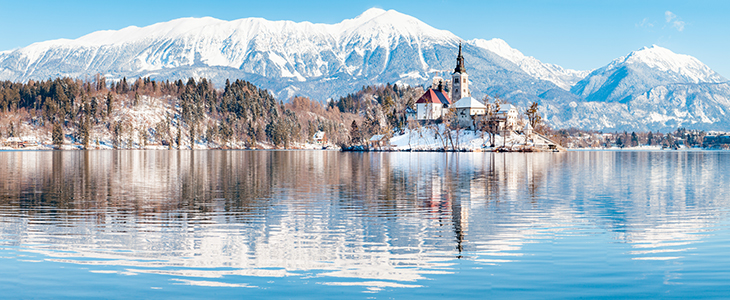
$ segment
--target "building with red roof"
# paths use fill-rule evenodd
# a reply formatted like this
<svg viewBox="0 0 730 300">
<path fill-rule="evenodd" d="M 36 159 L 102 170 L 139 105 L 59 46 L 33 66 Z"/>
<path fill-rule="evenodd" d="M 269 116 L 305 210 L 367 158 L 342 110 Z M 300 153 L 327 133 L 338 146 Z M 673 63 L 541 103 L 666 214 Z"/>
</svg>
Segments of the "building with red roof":
<svg viewBox="0 0 730 300">
<path fill-rule="evenodd" d="M 453 101 L 457 101 L 465 97 L 470 96 L 468 75 L 466 71 L 461 44 L 459 44 L 459 49 L 457 59 L 457 64 L 454 70 L 451 86 L 447 87 L 444 81 L 441 77 L 434 77 L 432 87 L 421 96 L 416 103 L 416 120 L 435 120 L 441 117 L 447 112 Z M 445 89 L 451 89 L 451 98 L 449 95 Z"/>
<path fill-rule="evenodd" d="M 448 109 L 452 103 L 446 92 L 440 88 L 435 89 L 430 87 L 416 102 L 417 120 L 434 120 L 439 118 L 448 111 Z"/>
</svg>

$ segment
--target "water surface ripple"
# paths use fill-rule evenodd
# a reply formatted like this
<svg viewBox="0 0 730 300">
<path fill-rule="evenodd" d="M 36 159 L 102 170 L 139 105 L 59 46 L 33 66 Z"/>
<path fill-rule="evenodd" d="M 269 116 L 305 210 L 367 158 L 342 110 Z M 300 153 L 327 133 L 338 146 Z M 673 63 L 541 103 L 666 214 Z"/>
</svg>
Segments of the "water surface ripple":
<svg viewBox="0 0 730 300">
<path fill-rule="evenodd" d="M 728 215 L 730 204 L 730 152 L 573 152 L 556 154 L 492 153 L 346 153 L 323 151 L 130 151 L 0 151 L 0 286 L 4 298 L 264 298 L 485 298 L 726 298 L 730 293 L 730 238 Z"/>
</svg>

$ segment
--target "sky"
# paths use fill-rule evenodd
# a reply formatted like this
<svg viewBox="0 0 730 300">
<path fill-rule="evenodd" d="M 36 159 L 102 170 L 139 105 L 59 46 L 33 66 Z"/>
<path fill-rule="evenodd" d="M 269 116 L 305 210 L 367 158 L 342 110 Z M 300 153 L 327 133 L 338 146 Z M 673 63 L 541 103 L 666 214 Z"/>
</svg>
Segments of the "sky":
<svg viewBox="0 0 730 300">
<path fill-rule="evenodd" d="M 232 20 L 250 17 L 260 17 L 270 20 L 288 20 L 331 24 L 355 17 L 369 8 L 392 9 L 415 17 L 436 28 L 447 30 L 466 40 L 500 38 L 526 55 L 570 69 L 587 70 L 598 68 L 632 51 L 655 44 L 679 53 L 694 56 L 725 77 L 730 79 L 730 1 L 722 0 L 664 1 L 642 0 L 589 0 L 479 1 L 421 0 L 417 1 L 395 0 L 310 0 L 204 1 L 178 0 L 144 1 L 136 0 L 114 1 L 66 1 L 0 0 L 0 51 L 18 48 L 37 42 L 61 38 L 73 39 L 98 30 L 116 30 L 132 25 L 141 27 L 182 17 L 201 17 L 208 16 L 224 20 Z"/>
</svg>

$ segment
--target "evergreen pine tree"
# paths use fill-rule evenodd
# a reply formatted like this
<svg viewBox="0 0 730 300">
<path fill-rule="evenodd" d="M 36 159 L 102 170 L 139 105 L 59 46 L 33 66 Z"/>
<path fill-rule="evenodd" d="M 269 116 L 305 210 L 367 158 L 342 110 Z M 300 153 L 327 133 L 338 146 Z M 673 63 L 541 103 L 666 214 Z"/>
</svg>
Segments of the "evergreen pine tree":
<svg viewBox="0 0 730 300">
<path fill-rule="evenodd" d="M 111 92 L 108 92 L 107 95 L 107 103 L 106 101 L 107 109 L 107 117 L 111 116 L 113 109 L 113 97 Z"/>
<path fill-rule="evenodd" d="M 84 149 L 88 149 L 89 148 L 90 138 L 90 123 L 89 118 L 88 116 L 84 116 L 84 118 L 82 122 L 81 123 L 80 130 L 80 134 L 82 141 L 82 142 Z"/>
<path fill-rule="evenodd" d="M 190 126 L 190 137 L 189 135 L 190 143 L 190 148 L 191 150 L 195 148 L 194 147 L 196 139 L 196 130 L 195 126 Z"/>
<path fill-rule="evenodd" d="M 652 145 L 653 145 L 654 140 L 653 142 L 654 137 L 652 132 L 650 130 L 647 137 L 647 145 L 651 146 Z"/>
<path fill-rule="evenodd" d="M 56 149 L 60 149 L 63 144 L 63 139 L 64 139 L 63 135 L 63 131 L 61 126 L 58 122 L 53 125 L 52 136 L 53 143 L 56 147 Z"/>
<path fill-rule="evenodd" d="M 635 146 L 634 147 L 639 145 L 638 137 L 635 132 L 632 132 L 631 135 L 631 146 Z"/>
<path fill-rule="evenodd" d="M 361 140 L 360 136 L 361 134 L 360 130 L 355 120 L 352 121 L 350 132 L 351 140 L 351 144 L 355 145 L 360 144 Z"/>
<path fill-rule="evenodd" d="M 181 132 L 182 130 L 180 126 L 178 126 L 177 131 L 177 135 L 175 140 L 175 144 L 176 144 L 178 149 L 181 149 L 181 140 L 182 142 Z"/>
</svg>

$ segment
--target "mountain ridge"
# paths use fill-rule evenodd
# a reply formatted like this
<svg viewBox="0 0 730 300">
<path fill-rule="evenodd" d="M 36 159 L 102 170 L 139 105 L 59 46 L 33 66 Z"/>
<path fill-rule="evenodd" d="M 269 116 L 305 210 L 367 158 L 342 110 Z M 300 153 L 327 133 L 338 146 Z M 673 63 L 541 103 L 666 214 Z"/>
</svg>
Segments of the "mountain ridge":
<svg viewBox="0 0 730 300">
<path fill-rule="evenodd" d="M 695 58 L 687 55 L 677 54 L 667 49 L 654 45 L 651 47 L 647 47 L 634 51 L 625 56 L 615 59 L 605 66 L 593 71 L 571 88 L 571 92 L 584 98 L 589 101 L 604 101 L 608 102 L 627 101 L 627 97 L 640 93 L 654 87 L 667 84 L 680 83 L 724 82 L 726 79 Z"/>
<path fill-rule="evenodd" d="M 679 122 L 708 121 L 709 127 L 730 125 L 722 117 L 730 108 L 725 102 L 730 96 L 724 88 L 703 89 L 694 85 L 710 82 L 722 84 L 726 79 L 692 56 L 675 53 L 658 46 L 645 47 L 613 60 L 603 67 L 588 71 L 571 70 L 527 56 L 499 38 L 463 40 L 449 31 L 437 29 L 413 17 L 396 11 L 372 8 L 353 18 L 334 24 L 268 20 L 260 18 L 249 18 L 227 21 L 210 17 L 177 19 L 141 27 L 131 26 L 120 29 L 93 32 L 76 39 L 60 39 L 35 43 L 22 48 L 0 52 L 0 79 L 15 81 L 37 80 L 57 77 L 88 78 L 100 73 L 112 81 L 126 77 L 149 77 L 160 80 L 207 77 L 220 86 L 227 79 L 245 79 L 270 90 L 281 100 L 301 94 L 321 101 L 346 94 L 364 85 L 392 83 L 423 86 L 436 74 L 448 79 L 454 67 L 457 44 L 462 43 L 473 94 L 478 98 L 488 95 L 502 97 L 518 105 L 525 106 L 534 101 L 540 103 L 546 115 L 546 121 L 559 128 L 569 127 L 616 130 L 629 128 L 666 129 L 675 125 L 656 121 L 675 118 Z M 703 113 L 688 114 L 690 107 L 677 107 L 679 114 L 668 115 L 661 105 L 668 106 L 687 95 L 704 104 L 698 106 L 720 105 L 721 109 L 699 118 Z M 651 117 L 644 110 L 651 107 L 664 117 Z M 673 91 L 657 99 L 661 86 Z"/>
</svg>

